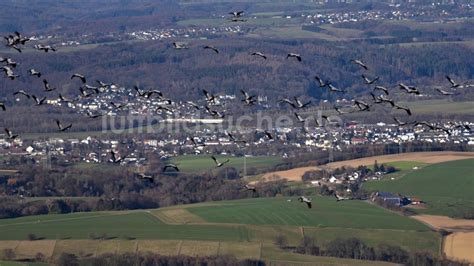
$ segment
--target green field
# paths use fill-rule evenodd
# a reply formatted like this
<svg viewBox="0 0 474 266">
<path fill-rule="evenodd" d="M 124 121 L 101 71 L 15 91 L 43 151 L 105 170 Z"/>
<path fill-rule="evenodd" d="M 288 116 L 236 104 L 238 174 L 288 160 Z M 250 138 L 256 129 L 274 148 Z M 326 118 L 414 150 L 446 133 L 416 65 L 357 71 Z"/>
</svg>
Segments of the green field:
<svg viewBox="0 0 474 266">
<path fill-rule="evenodd" d="M 209 222 L 218 223 L 231 223 L 265 225 L 281 225 L 300 226 L 327 227 L 379 229 L 407 230 L 420 231 L 426 231 L 429 229 L 420 223 L 402 216 L 388 212 L 383 209 L 361 201 L 356 201 L 338 202 L 332 197 L 313 197 L 313 208 L 309 209 L 294 198 L 291 202 L 287 202 L 287 198 L 273 198 L 251 199 L 244 200 L 223 202 L 216 206 L 189 207 L 187 210 Z"/>
<path fill-rule="evenodd" d="M 314 197 L 314 208 L 309 209 L 294 198 L 289 203 L 288 198 L 266 198 L 204 203 L 171 207 L 152 210 L 80 213 L 56 215 L 33 216 L 0 220 L 0 250 L 12 246 L 21 258 L 28 258 L 41 251 L 51 258 L 57 257 L 63 252 L 92 256 L 109 252 L 149 251 L 164 254 L 203 255 L 232 254 L 240 258 L 260 258 L 268 261 L 297 263 L 301 262 L 342 263 L 348 265 L 364 265 L 357 261 L 293 254 L 279 249 L 273 244 L 276 235 L 285 234 L 290 245 L 298 245 L 303 235 L 313 236 L 317 244 L 322 245 L 337 237 L 358 237 L 368 244 L 374 246 L 383 243 L 397 245 L 409 250 L 426 250 L 435 254 L 439 254 L 440 236 L 415 220 L 395 214 L 373 205 L 360 201 L 342 202 L 338 203 L 331 197 Z M 45 240 L 35 241 L 26 241 L 29 232 Z M 93 240 L 92 235 L 106 237 L 101 240 Z"/>
<path fill-rule="evenodd" d="M 473 209 L 474 203 L 474 159 L 467 159 L 465 160 L 453 161 L 426 166 L 419 170 L 410 172 L 401 178 L 396 180 L 371 181 L 364 184 L 364 189 L 371 191 L 385 191 L 399 193 L 408 196 L 416 196 L 427 202 L 428 209 L 416 210 L 422 213 L 445 215 L 456 217 L 460 217 L 465 210 Z"/>
<path fill-rule="evenodd" d="M 177 164 L 180 169 L 180 171 L 188 173 L 196 173 L 208 171 L 212 170 L 216 168 L 216 166 L 210 155 L 184 155 L 171 158 L 171 162 Z M 233 167 L 240 171 L 244 169 L 244 161 L 245 159 L 247 168 L 256 168 L 267 167 L 275 165 L 282 162 L 281 158 L 268 156 L 248 157 L 241 157 L 225 156 L 221 155 L 215 157 L 220 161 L 224 161 L 227 159 L 231 160 L 224 166 Z"/>
</svg>

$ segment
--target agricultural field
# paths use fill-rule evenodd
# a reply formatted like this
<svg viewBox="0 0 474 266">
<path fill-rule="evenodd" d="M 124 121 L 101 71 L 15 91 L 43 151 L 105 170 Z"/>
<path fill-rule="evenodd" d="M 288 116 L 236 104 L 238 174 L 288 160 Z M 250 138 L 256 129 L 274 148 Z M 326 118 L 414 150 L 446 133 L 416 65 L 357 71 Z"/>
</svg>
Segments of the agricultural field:
<svg viewBox="0 0 474 266">
<path fill-rule="evenodd" d="M 364 184 L 364 189 L 371 191 L 386 191 L 403 194 L 409 196 L 416 196 L 427 202 L 427 209 L 416 209 L 417 212 L 429 214 L 444 215 L 454 217 L 461 217 L 465 211 L 473 209 L 474 203 L 474 194 L 472 189 L 474 186 L 474 180 L 473 171 L 474 159 L 466 159 L 462 160 L 440 163 L 427 166 L 419 170 L 411 172 L 399 179 L 395 180 L 372 181 Z"/>
<path fill-rule="evenodd" d="M 389 212 L 383 209 L 365 202 L 354 201 L 337 203 L 332 197 L 314 197 L 314 208 L 309 209 L 295 199 L 283 198 L 266 198 L 204 203 L 170 207 L 151 210 L 82 213 L 36 216 L 0 220 L 0 248 L 11 247 L 24 258 L 41 252 L 52 258 L 58 257 L 61 252 L 69 252 L 85 256 L 93 256 L 109 252 L 125 252 L 148 251 L 164 254 L 205 255 L 232 254 L 240 258 L 259 258 L 277 263 L 282 261 L 295 262 L 342 262 L 335 258 L 315 257 L 290 253 L 279 249 L 273 244 L 276 236 L 282 234 L 286 236 L 290 245 L 298 245 L 303 235 L 314 237 L 317 244 L 323 245 L 336 237 L 358 237 L 368 244 L 375 246 L 382 243 L 397 245 L 410 250 L 427 250 L 435 254 L 439 254 L 440 236 L 418 221 Z M 31 233 L 43 240 L 29 241 L 26 236 Z M 343 260 L 346 265 L 361 265 L 351 260 Z"/>
<path fill-rule="evenodd" d="M 183 156 L 173 157 L 170 162 L 177 164 L 181 172 L 192 173 L 196 173 L 203 172 L 215 169 L 215 163 L 209 155 L 185 155 Z M 233 167 L 237 169 L 237 170 L 242 171 L 244 167 L 244 159 L 246 164 L 247 168 L 254 168 L 267 167 L 275 165 L 281 163 L 282 159 L 277 157 L 264 156 L 258 157 L 243 157 L 221 156 L 215 156 L 220 161 L 224 161 L 228 159 L 231 160 L 224 166 Z"/>
<path fill-rule="evenodd" d="M 352 228 L 365 229 L 380 229 L 403 230 L 424 231 L 428 230 L 425 226 L 420 223 L 399 215 L 391 213 L 362 201 L 356 201 L 338 202 L 332 197 L 318 197 L 313 197 L 313 208 L 309 209 L 294 198 L 290 201 L 286 198 L 274 198 L 250 199 L 235 201 L 225 201 L 218 205 L 195 207 L 189 207 L 187 210 L 209 222 L 216 223 L 230 223 L 264 225 L 280 225 L 299 226 Z"/>
</svg>

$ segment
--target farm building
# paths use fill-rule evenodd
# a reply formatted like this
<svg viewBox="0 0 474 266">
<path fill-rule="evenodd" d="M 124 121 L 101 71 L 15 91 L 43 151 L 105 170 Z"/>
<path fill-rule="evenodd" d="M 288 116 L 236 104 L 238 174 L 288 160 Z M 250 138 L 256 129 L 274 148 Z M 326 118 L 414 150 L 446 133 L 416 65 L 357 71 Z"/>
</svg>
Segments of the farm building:
<svg viewBox="0 0 474 266">
<path fill-rule="evenodd" d="M 377 192 L 375 195 L 375 199 L 373 200 L 380 200 L 390 205 L 399 206 L 402 204 L 402 200 L 400 196 L 393 194 L 389 192 Z"/>
</svg>

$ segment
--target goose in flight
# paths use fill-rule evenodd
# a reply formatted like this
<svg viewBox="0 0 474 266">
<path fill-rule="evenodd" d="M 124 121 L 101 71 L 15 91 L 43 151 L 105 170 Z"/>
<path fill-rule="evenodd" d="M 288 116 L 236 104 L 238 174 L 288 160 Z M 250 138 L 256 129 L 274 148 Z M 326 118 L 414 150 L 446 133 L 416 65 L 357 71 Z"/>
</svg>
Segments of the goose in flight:
<svg viewBox="0 0 474 266">
<path fill-rule="evenodd" d="M 50 45 L 45 45 L 39 44 L 34 46 L 35 49 L 43 51 L 47 53 L 48 52 L 51 50 L 51 51 L 56 52 L 56 48 Z"/>
<path fill-rule="evenodd" d="M 137 173 L 137 178 L 141 180 L 147 180 L 152 183 L 154 183 L 154 180 L 153 176 L 144 174 L 145 173 Z"/>
<path fill-rule="evenodd" d="M 120 109 L 126 106 L 127 104 L 125 103 L 121 104 L 113 103 L 115 102 L 110 102 L 111 106 L 115 109 Z"/>
<path fill-rule="evenodd" d="M 68 99 L 63 96 L 61 95 L 63 94 L 59 94 L 58 97 L 61 102 L 68 103 L 73 103 L 73 100 Z"/>
<path fill-rule="evenodd" d="M 268 131 L 267 130 L 263 130 L 257 129 L 256 132 L 261 133 L 263 133 L 269 140 L 273 140 L 274 138 L 272 134 Z"/>
<path fill-rule="evenodd" d="M 238 18 L 242 16 L 244 13 L 244 11 L 232 11 L 228 13 L 234 17 L 234 18 Z"/>
<path fill-rule="evenodd" d="M 434 125 L 426 121 L 419 121 L 421 122 L 416 122 L 415 121 L 414 126 L 419 126 L 419 125 L 428 127 L 430 130 L 434 130 L 437 128 Z"/>
<path fill-rule="evenodd" d="M 89 93 L 82 87 L 79 88 L 80 92 L 80 97 L 82 98 L 86 98 L 90 97 L 93 93 Z"/>
<path fill-rule="evenodd" d="M 306 121 L 306 120 L 302 118 L 299 114 L 295 112 L 294 114 L 296 117 L 298 122 L 303 123 Z"/>
<path fill-rule="evenodd" d="M 297 97 L 294 97 L 295 105 L 297 109 L 301 109 L 306 107 L 310 105 L 311 103 L 311 101 L 307 101 L 309 102 L 303 104 Z"/>
<path fill-rule="evenodd" d="M 370 111 L 370 105 L 362 101 L 356 100 L 354 101 L 354 105 L 358 107 L 360 111 Z"/>
<path fill-rule="evenodd" d="M 0 108 L 4 111 L 6 111 L 6 107 L 4 103 L 2 102 L 0 102 Z"/>
<path fill-rule="evenodd" d="M 256 187 L 254 186 L 244 185 L 244 187 L 242 187 L 249 191 L 251 191 L 255 193 L 257 192 L 256 189 Z"/>
<path fill-rule="evenodd" d="M 212 116 L 215 117 L 224 118 L 225 116 L 225 114 L 221 112 L 219 112 L 215 110 L 210 109 L 210 107 L 209 106 L 205 106 L 206 111 Z"/>
<path fill-rule="evenodd" d="M 308 208 L 312 208 L 312 206 L 311 199 L 304 196 L 300 196 L 298 199 L 302 204 L 303 202 L 306 203 Z"/>
<path fill-rule="evenodd" d="M 3 66 L 2 69 L 7 77 L 11 79 L 12 80 L 13 80 L 18 77 L 19 77 L 19 75 L 15 75 L 13 71 L 10 67 L 6 66 Z"/>
<path fill-rule="evenodd" d="M 20 136 L 18 135 L 16 135 L 12 133 L 12 131 L 7 128 L 4 128 L 5 131 L 9 139 L 13 140 L 14 139 L 18 137 Z"/>
<path fill-rule="evenodd" d="M 113 151 L 110 152 L 111 156 L 111 157 L 109 161 L 113 163 L 119 163 L 123 161 L 125 159 L 123 158 L 118 155 Z"/>
<path fill-rule="evenodd" d="M 216 47 L 207 45 L 207 46 L 204 47 L 204 49 L 209 49 L 213 51 L 217 54 L 219 54 L 219 51 Z"/>
<path fill-rule="evenodd" d="M 242 140 L 237 140 L 234 135 L 227 131 L 225 131 L 225 134 L 229 137 L 232 142 L 236 143 L 238 142 L 247 143 L 246 141 Z"/>
<path fill-rule="evenodd" d="M 187 101 L 186 103 L 188 104 L 197 110 L 201 110 L 200 109 L 199 105 L 195 103 L 192 101 Z"/>
<path fill-rule="evenodd" d="M 378 90 L 382 91 L 387 95 L 389 95 L 389 92 L 387 88 L 380 86 L 375 86 L 373 90 L 374 91 Z"/>
<path fill-rule="evenodd" d="M 215 103 L 216 99 L 216 96 L 208 92 L 207 90 L 203 89 L 202 91 L 205 96 L 207 102 L 210 103 Z"/>
<path fill-rule="evenodd" d="M 345 90 L 336 88 L 336 87 L 331 84 L 328 84 L 329 90 L 329 91 L 334 92 L 338 92 L 345 93 Z"/>
<path fill-rule="evenodd" d="M 358 65 L 366 70 L 368 70 L 368 68 L 361 60 L 353 59 L 349 61 L 352 63 Z"/>
<path fill-rule="evenodd" d="M 15 67 L 19 64 L 18 63 L 14 61 L 10 58 L 6 58 L 0 57 L 0 62 L 12 67 L 13 68 L 17 68 Z"/>
<path fill-rule="evenodd" d="M 283 98 L 285 99 L 280 100 L 280 102 L 289 104 L 291 107 L 296 109 L 296 105 L 289 99 L 287 98 Z"/>
<path fill-rule="evenodd" d="M 448 83 L 451 83 L 451 88 L 456 88 L 460 86 L 460 84 L 456 83 L 450 76 L 446 75 L 446 79 L 450 82 Z"/>
<path fill-rule="evenodd" d="M 48 92 L 56 90 L 57 89 L 53 87 L 52 89 L 51 87 L 46 79 L 43 79 L 44 89 L 44 91 Z"/>
<path fill-rule="evenodd" d="M 339 108 L 340 107 L 334 106 L 334 109 L 341 115 L 345 114 L 352 113 L 352 111 L 344 111 Z"/>
<path fill-rule="evenodd" d="M 402 83 L 400 83 L 399 86 L 400 89 L 405 91 L 410 94 L 420 95 L 421 94 L 416 87 L 408 86 Z"/>
<path fill-rule="evenodd" d="M 405 126 L 409 124 L 408 122 L 403 122 L 396 117 L 393 117 L 393 119 L 397 124 L 397 125 L 401 127 Z M 415 121 L 414 123 L 416 123 Z"/>
<path fill-rule="evenodd" d="M 262 58 L 266 60 L 267 58 L 268 57 L 261 52 L 254 52 L 250 55 L 255 56 L 257 56 Z"/>
<path fill-rule="evenodd" d="M 200 143 L 196 142 L 196 141 L 194 137 L 192 138 L 188 138 L 186 139 L 192 142 L 190 143 L 192 143 L 194 147 L 203 147 L 207 145 L 204 143 Z"/>
<path fill-rule="evenodd" d="M 211 156 L 211 157 L 215 163 L 216 164 L 216 168 L 222 167 L 224 165 L 230 161 L 229 159 L 224 160 L 226 161 L 220 162 L 219 162 L 215 156 Z"/>
<path fill-rule="evenodd" d="M 103 114 L 99 113 L 95 113 L 95 114 L 93 113 L 89 110 L 87 110 L 86 114 L 89 118 L 93 119 L 103 116 Z"/>
<path fill-rule="evenodd" d="M 57 123 L 58 129 L 59 131 L 64 132 L 70 129 L 71 127 L 72 129 L 72 124 L 66 125 L 68 126 L 63 126 L 61 122 L 58 120 L 56 120 L 56 125 Z"/>
<path fill-rule="evenodd" d="M 349 200 L 352 198 L 340 196 L 336 193 L 334 195 L 337 201 L 337 202 L 345 200 Z"/>
<path fill-rule="evenodd" d="M 291 57 L 296 58 L 300 63 L 302 60 L 302 56 L 301 58 L 300 54 L 292 53 L 288 53 L 286 59 L 287 57 L 287 59 Z"/>
<path fill-rule="evenodd" d="M 455 95 L 458 93 L 442 90 L 444 89 L 437 88 L 436 89 L 440 94 L 446 96 Z"/>
<path fill-rule="evenodd" d="M 378 81 L 379 79 L 379 77 L 378 76 L 371 80 L 366 76 L 363 73 L 361 76 L 364 80 L 366 84 L 370 85 Z"/>
<path fill-rule="evenodd" d="M 34 69 L 30 69 L 29 72 L 31 76 L 35 76 L 39 78 L 42 76 L 41 72 L 38 71 Z"/>
<path fill-rule="evenodd" d="M 185 42 L 174 42 L 172 43 L 174 48 L 179 50 L 180 49 L 187 49 L 189 48 L 187 43 Z"/>
<path fill-rule="evenodd" d="M 13 95 L 23 95 L 29 99 L 31 97 L 30 94 L 29 94 L 23 90 L 19 90 L 19 91 L 14 92 Z"/>
<path fill-rule="evenodd" d="M 256 101 L 256 96 L 254 95 L 250 96 L 246 91 L 242 90 L 241 91 L 242 95 L 243 93 L 244 99 L 241 101 L 243 102 L 247 105 L 251 105 L 255 103 L 257 100 Z"/>
<path fill-rule="evenodd" d="M 318 82 L 319 83 L 319 87 L 321 88 L 325 87 L 329 85 L 329 82 L 324 82 L 323 79 L 319 78 L 321 77 L 315 76 L 315 78 Z"/>
<path fill-rule="evenodd" d="M 46 97 L 40 98 L 36 97 L 35 95 L 31 95 L 31 96 L 36 103 L 36 105 L 43 105 L 46 100 Z"/>
<path fill-rule="evenodd" d="M 86 84 L 86 79 L 84 75 L 77 73 L 76 73 L 72 75 L 71 78 L 72 79 L 76 78 L 80 79 L 83 84 Z"/>
<path fill-rule="evenodd" d="M 412 114 L 411 110 L 407 107 L 402 106 L 395 103 L 393 103 L 393 107 L 400 110 L 404 110 L 410 117 Z"/>
<path fill-rule="evenodd" d="M 175 164 L 169 163 L 171 164 L 166 164 L 163 168 L 163 172 L 165 172 L 169 169 L 174 169 L 174 171 L 179 172 L 180 170 L 176 164 Z"/>
</svg>

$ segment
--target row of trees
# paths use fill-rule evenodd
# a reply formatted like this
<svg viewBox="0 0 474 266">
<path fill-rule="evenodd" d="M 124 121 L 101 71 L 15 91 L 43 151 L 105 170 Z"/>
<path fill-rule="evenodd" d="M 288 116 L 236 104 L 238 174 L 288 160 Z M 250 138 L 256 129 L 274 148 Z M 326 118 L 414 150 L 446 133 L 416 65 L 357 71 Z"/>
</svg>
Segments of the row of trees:
<svg viewBox="0 0 474 266">
<path fill-rule="evenodd" d="M 278 235 L 275 240 L 275 244 L 282 249 L 291 250 L 297 253 L 318 256 L 325 256 L 343 258 L 348 258 L 362 260 L 371 260 L 392 262 L 406 265 L 421 266 L 448 265 L 455 266 L 468 265 L 464 263 L 456 262 L 435 256 L 429 252 L 409 252 L 398 246 L 386 244 L 380 244 L 374 247 L 368 245 L 361 240 L 355 237 L 345 238 L 337 238 L 319 247 L 313 238 L 308 236 L 303 237 L 299 245 L 295 247 L 290 247 L 286 238 L 284 235 Z"/>
</svg>

